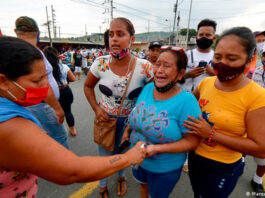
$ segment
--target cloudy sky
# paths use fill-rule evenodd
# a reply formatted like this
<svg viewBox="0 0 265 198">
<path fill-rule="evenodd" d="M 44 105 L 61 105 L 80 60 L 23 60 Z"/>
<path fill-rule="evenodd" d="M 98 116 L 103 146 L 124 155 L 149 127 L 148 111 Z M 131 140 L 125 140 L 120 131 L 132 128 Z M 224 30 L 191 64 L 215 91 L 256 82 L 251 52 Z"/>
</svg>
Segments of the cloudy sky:
<svg viewBox="0 0 265 198">
<path fill-rule="evenodd" d="M 47 34 L 47 27 L 43 25 L 46 21 L 46 13 L 45 6 L 47 6 L 50 19 L 51 19 L 51 6 L 52 4 L 56 15 L 56 25 L 60 27 L 61 37 L 71 37 L 80 36 L 85 34 L 85 25 L 87 28 L 87 34 L 91 33 L 104 32 L 108 26 L 107 19 L 111 18 L 108 12 L 110 3 L 106 3 L 110 0 L 6 0 L 2 0 L 0 8 L 0 27 L 3 33 L 9 35 L 14 35 L 13 31 L 16 18 L 20 16 L 29 16 L 35 19 L 39 25 L 42 35 Z M 193 0 L 190 27 L 195 29 L 197 24 L 201 19 L 208 18 L 216 20 L 218 24 L 217 33 L 221 33 L 225 29 L 235 26 L 246 26 L 250 28 L 254 31 L 259 30 L 265 30 L 265 0 Z M 174 15 L 173 8 L 177 0 L 114 0 L 114 17 L 122 16 L 130 19 L 133 23 L 137 33 L 146 32 L 149 24 L 150 31 L 168 31 L 173 24 Z M 186 28 L 188 23 L 188 17 L 191 0 L 178 0 L 179 4 L 178 9 L 180 13 L 180 28 Z"/>
</svg>

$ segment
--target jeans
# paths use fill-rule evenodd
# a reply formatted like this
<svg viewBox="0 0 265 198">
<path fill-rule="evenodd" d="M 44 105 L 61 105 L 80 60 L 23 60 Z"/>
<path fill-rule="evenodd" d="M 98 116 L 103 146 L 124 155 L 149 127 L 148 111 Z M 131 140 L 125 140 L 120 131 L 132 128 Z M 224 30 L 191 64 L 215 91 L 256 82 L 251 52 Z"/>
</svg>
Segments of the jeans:
<svg viewBox="0 0 265 198">
<path fill-rule="evenodd" d="M 236 163 L 227 164 L 208 159 L 199 155 L 192 151 L 193 152 L 189 152 L 188 162 L 189 170 L 189 175 L 192 187 L 194 194 L 194 198 L 227 198 L 231 194 L 235 187 L 239 178 L 243 173 L 244 168 L 245 164 L 242 160 L 242 158 L 235 162 Z"/>
<path fill-rule="evenodd" d="M 126 126 L 127 121 L 127 117 L 119 117 L 117 121 L 116 130 L 115 138 L 115 142 L 114 151 L 109 151 L 105 149 L 100 146 L 99 147 L 99 156 L 109 156 L 113 155 L 118 154 L 118 147 L 121 141 L 121 139 L 123 135 L 124 130 Z M 101 188 L 106 187 L 108 182 L 106 178 L 100 180 L 100 184 L 99 187 Z M 125 175 L 125 174 L 124 170 L 120 170 L 118 173 L 119 178 L 120 177 L 124 177 Z M 109 115 L 109 117 L 117 117 L 115 116 Z"/>
<path fill-rule="evenodd" d="M 47 132 L 52 138 L 62 145 L 68 149 L 69 149 L 68 140 L 68 133 L 64 125 L 62 124 L 58 124 L 57 122 L 57 118 L 54 110 L 46 103 L 41 103 L 39 104 L 27 107 L 28 110 L 38 119 L 42 126 L 43 130 Z"/>
<path fill-rule="evenodd" d="M 182 167 L 178 169 L 169 172 L 161 173 L 157 173 L 151 172 L 139 166 L 138 169 L 132 169 L 133 173 L 133 175 L 136 181 L 141 184 L 148 184 L 148 193 L 150 198 L 168 198 L 170 194 L 173 190 L 181 175 L 182 169 Z"/>
<path fill-rule="evenodd" d="M 59 101 L 64 111 L 66 119 L 66 121 L 69 127 L 70 127 L 74 126 L 75 122 L 74 121 L 74 117 L 71 111 L 71 106 L 73 102 L 73 94 L 71 88 L 68 86 L 60 90 L 60 96 Z"/>
</svg>

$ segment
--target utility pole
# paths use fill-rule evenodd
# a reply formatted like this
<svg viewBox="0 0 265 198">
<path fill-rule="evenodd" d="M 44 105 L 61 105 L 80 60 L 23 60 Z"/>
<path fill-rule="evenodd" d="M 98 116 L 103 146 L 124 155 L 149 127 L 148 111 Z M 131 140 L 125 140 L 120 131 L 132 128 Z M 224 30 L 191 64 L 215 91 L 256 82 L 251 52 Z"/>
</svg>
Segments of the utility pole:
<svg viewBox="0 0 265 198">
<path fill-rule="evenodd" d="M 53 9 L 53 5 L 51 5 L 52 19 L 53 30 L 54 38 L 56 38 L 56 32 L 55 19 L 55 10 Z"/>
<path fill-rule="evenodd" d="M 191 0 L 189 13 L 188 24 L 186 36 L 186 50 L 188 46 L 188 39 L 189 31 L 190 21 L 192 6 L 192 0 Z"/>
<path fill-rule="evenodd" d="M 103 27 L 99 26 L 100 32 L 101 34 L 101 28 Z"/>
<path fill-rule="evenodd" d="M 174 45 L 175 35 L 175 26 L 177 13 L 178 1 L 179 0 L 176 0 L 176 4 L 174 6 L 174 10 L 173 10 L 175 14 L 174 16 L 174 20 L 172 34 L 173 38 L 172 45 Z"/>
<path fill-rule="evenodd" d="M 150 20 L 148 20 L 148 35 L 147 40 L 149 43 L 150 37 Z"/>
<path fill-rule="evenodd" d="M 87 38 L 87 25 L 85 23 L 85 34 Z"/>
<path fill-rule="evenodd" d="M 60 26 L 58 26 L 59 32 L 59 38 L 61 38 L 61 35 Z"/>
<path fill-rule="evenodd" d="M 113 19 L 113 0 L 110 0 L 110 6 L 111 6 L 110 10 L 111 8 L 110 13 L 110 18 L 111 20 L 110 21 L 114 20 Z"/>
<path fill-rule="evenodd" d="M 179 41 L 179 28 L 180 16 L 180 12 L 179 10 L 177 21 L 177 31 L 176 40 L 177 38 L 176 43 L 177 46 L 177 40 Z M 178 44 L 179 44 L 179 43 L 178 42 Z"/>
<path fill-rule="evenodd" d="M 46 5 L 46 9 L 47 23 L 49 37 L 50 43 L 51 48 L 53 46 L 52 41 L 50 29 L 50 23 L 48 15 L 48 9 Z"/>
</svg>

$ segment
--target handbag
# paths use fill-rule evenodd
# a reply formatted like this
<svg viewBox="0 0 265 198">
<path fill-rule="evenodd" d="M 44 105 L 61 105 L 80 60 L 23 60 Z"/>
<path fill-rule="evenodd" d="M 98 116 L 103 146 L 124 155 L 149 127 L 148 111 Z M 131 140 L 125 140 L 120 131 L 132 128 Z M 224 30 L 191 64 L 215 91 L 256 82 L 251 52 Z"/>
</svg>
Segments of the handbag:
<svg viewBox="0 0 265 198">
<path fill-rule="evenodd" d="M 117 122 L 117 118 L 109 118 L 109 120 L 107 121 L 100 121 L 95 118 L 94 123 L 94 142 L 101 146 L 103 148 L 110 151 L 114 151 L 115 140 L 116 128 Z M 117 117 L 119 117 L 123 104 L 128 88 L 134 72 L 136 60 L 135 60 L 132 71 L 125 89 L 120 106 L 119 105 Z"/>
</svg>

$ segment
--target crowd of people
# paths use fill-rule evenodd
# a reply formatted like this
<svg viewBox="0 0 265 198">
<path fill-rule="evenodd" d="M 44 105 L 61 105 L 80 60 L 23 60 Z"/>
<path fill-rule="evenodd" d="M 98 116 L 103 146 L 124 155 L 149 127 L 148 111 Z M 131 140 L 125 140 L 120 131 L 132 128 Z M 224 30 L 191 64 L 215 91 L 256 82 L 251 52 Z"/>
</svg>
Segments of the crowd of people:
<svg viewBox="0 0 265 198">
<path fill-rule="evenodd" d="M 15 31 L 17 38 L 5 36 L 0 37 L 0 198 L 21 197 L 35 197 L 37 192 L 37 177 L 59 184 L 67 184 L 100 180 L 99 191 L 100 198 L 108 198 L 108 176 L 118 172 L 117 185 L 117 195 L 124 196 L 128 189 L 124 168 L 133 165 L 132 170 L 133 177 L 139 184 L 140 198 L 168 198 L 181 177 L 182 170 L 187 171 L 195 198 L 226 198 L 230 196 L 244 170 L 246 155 L 253 156 L 258 168 L 250 183 L 257 197 L 262 197 L 264 191 L 262 183 L 265 170 L 265 56 L 265 31 L 252 32 L 248 27 L 236 27 L 226 30 L 216 39 L 216 22 L 206 18 L 197 24 L 196 49 L 186 50 L 180 47 L 163 45 L 159 40 L 150 43 L 147 57 L 143 52 L 136 55 L 130 49 L 135 40 L 135 29 L 130 20 L 122 17 L 113 19 L 104 35 L 105 43 L 105 50 L 94 52 L 84 49 L 76 48 L 73 53 L 71 49 L 59 53 L 55 48 L 47 46 L 41 50 L 37 47 L 39 28 L 34 19 L 24 16 L 18 18 L 15 23 Z M 95 114 L 95 122 L 106 123 L 115 118 L 113 149 L 108 149 L 101 144 L 98 145 L 98 156 L 86 156 L 80 157 L 71 152 L 68 143 L 68 130 L 73 137 L 77 135 L 75 120 L 70 107 L 75 99 L 68 83 L 80 79 L 81 69 L 89 66 L 84 84 L 84 93 Z M 97 84 L 101 96 L 96 99 L 95 88 Z M 63 124 L 65 117 L 69 130 Z"/>
</svg>

